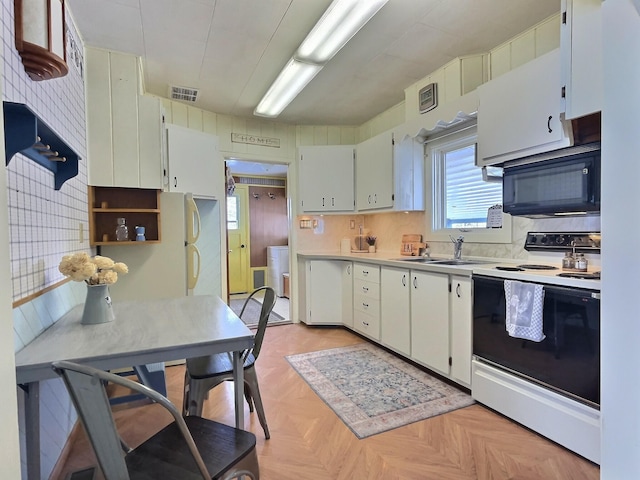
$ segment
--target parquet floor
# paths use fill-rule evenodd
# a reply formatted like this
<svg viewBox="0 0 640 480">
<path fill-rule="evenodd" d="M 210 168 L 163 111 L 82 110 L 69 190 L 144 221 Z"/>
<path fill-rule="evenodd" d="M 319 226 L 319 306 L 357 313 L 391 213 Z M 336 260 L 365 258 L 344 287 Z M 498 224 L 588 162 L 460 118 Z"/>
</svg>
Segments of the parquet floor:
<svg viewBox="0 0 640 480">
<path fill-rule="evenodd" d="M 559 446 L 478 404 L 361 440 L 356 437 L 292 369 L 284 357 L 288 355 L 354 344 L 365 341 L 344 329 L 312 328 L 299 324 L 268 327 L 263 349 L 257 365 L 263 399 L 272 439 L 266 441 L 256 416 L 245 409 L 248 428 L 257 435 L 259 460 L 262 480 L 411 479 L 443 480 L 447 479 L 594 480 L 599 478 L 599 467 Z M 156 404 L 116 412 L 116 418 L 124 430 L 126 439 L 132 446 L 170 420 Z M 204 415 L 233 425 L 232 384 L 227 383 L 212 390 Z M 78 435 L 60 475 L 51 480 L 64 480 L 68 473 L 92 464 L 94 460 L 87 442 Z M 174 403 L 181 404 L 184 366 L 174 366 L 167 369 L 169 396 Z"/>
</svg>

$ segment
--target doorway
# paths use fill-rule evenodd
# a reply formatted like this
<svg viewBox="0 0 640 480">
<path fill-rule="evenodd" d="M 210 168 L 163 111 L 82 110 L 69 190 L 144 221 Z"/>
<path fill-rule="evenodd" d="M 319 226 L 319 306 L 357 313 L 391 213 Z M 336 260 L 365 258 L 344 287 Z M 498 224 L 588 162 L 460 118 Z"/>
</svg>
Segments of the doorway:
<svg viewBox="0 0 640 480">
<path fill-rule="evenodd" d="M 226 162 L 228 182 L 227 204 L 228 280 L 230 299 L 230 305 L 239 304 L 233 301 L 247 296 L 254 289 L 264 285 L 272 286 L 276 290 L 277 302 L 274 310 L 284 321 L 290 321 L 290 311 L 288 277 L 290 265 L 289 252 L 289 218 L 287 194 L 287 181 L 288 169 L 287 165 L 227 158 Z"/>
</svg>

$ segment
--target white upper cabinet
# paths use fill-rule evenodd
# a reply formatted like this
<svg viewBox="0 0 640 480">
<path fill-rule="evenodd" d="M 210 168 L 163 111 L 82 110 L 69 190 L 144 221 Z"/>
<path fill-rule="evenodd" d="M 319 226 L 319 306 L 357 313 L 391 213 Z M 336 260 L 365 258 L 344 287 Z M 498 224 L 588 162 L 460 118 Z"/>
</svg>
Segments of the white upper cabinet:
<svg viewBox="0 0 640 480">
<path fill-rule="evenodd" d="M 140 95 L 138 60 L 135 56 L 91 48 L 87 47 L 86 52 L 86 81 L 88 172 L 88 184 L 96 186 L 107 186 L 162 189 L 162 110 L 160 98 Z"/>
<path fill-rule="evenodd" d="M 330 146 L 307 146 L 299 147 L 299 207 L 302 212 L 349 212 L 354 210 L 354 145 L 332 145 Z"/>
<path fill-rule="evenodd" d="M 224 162 L 219 150 L 218 137 L 213 135 L 175 125 L 167 124 L 168 188 L 169 192 L 191 193 L 195 196 L 211 198 L 222 198 L 225 194 L 225 187 Z"/>
<path fill-rule="evenodd" d="M 393 133 L 388 131 L 371 138 L 357 145 L 356 150 L 356 207 L 357 211 L 382 210 L 406 211 L 419 210 L 424 210 L 424 166 L 423 145 L 408 136 L 396 141 Z"/>
<path fill-rule="evenodd" d="M 491 165 L 526 156 L 553 150 L 571 145 L 572 141 L 570 126 L 561 120 L 560 115 L 565 109 L 561 91 L 560 50 L 556 49 L 498 77 L 478 87 L 479 100 L 478 119 L 478 166 Z"/>
<path fill-rule="evenodd" d="M 423 211 L 425 208 L 425 196 L 424 185 L 425 179 L 424 168 L 424 148 L 423 144 L 408 136 L 401 139 L 395 136 L 393 153 L 394 169 L 394 202 L 393 209 L 397 211 Z"/>
<path fill-rule="evenodd" d="M 581 117 L 601 111 L 603 91 L 602 66 L 602 31 L 601 0 L 562 0 L 561 5 L 562 19 L 560 40 L 561 44 L 563 84 L 565 88 L 566 108 L 566 119 L 572 119 Z"/>
<path fill-rule="evenodd" d="M 356 148 L 356 206 L 358 211 L 385 209 L 393 207 L 393 138 L 391 132 L 386 132 L 358 144 Z"/>
</svg>

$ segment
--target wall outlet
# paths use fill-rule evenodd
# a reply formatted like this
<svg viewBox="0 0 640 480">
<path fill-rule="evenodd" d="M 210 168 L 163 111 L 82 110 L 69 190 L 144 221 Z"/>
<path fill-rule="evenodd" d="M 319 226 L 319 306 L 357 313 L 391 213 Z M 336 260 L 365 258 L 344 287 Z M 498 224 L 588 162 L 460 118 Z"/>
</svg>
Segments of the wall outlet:
<svg viewBox="0 0 640 480">
<path fill-rule="evenodd" d="M 350 229 L 355 229 L 355 220 L 351 219 L 353 220 L 350 220 Z"/>
<path fill-rule="evenodd" d="M 82 243 L 84 242 L 84 230 L 83 223 L 80 222 L 79 225 L 79 233 L 78 231 L 79 237 L 79 242 Z"/>
</svg>

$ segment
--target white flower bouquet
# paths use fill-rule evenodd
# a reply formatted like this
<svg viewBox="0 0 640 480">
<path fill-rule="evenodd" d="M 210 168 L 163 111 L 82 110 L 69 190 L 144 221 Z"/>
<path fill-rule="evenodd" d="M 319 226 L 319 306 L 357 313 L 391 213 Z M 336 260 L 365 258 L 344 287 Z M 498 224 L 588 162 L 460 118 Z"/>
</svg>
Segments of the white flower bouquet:
<svg viewBox="0 0 640 480">
<path fill-rule="evenodd" d="M 75 281 L 84 281 L 89 285 L 114 284 L 118 278 L 118 274 L 124 274 L 128 273 L 128 269 L 127 265 L 121 262 L 115 262 L 110 258 L 97 255 L 91 258 L 87 253 L 82 252 L 71 255 L 64 256 L 61 261 L 58 268 L 61 273 Z"/>
</svg>

